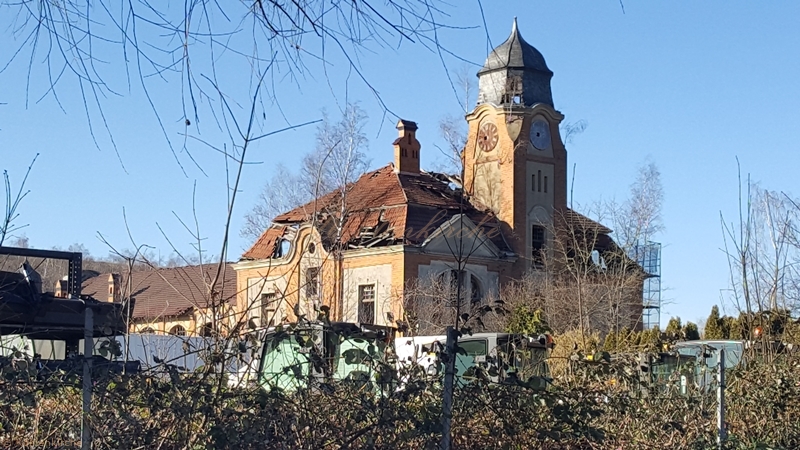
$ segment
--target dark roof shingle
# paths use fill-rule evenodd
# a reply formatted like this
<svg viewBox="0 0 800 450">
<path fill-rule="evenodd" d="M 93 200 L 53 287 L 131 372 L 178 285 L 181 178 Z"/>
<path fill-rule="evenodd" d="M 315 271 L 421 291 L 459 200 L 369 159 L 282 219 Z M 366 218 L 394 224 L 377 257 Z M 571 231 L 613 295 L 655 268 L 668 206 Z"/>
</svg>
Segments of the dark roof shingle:
<svg viewBox="0 0 800 450">
<path fill-rule="evenodd" d="M 132 272 L 130 297 L 135 299 L 133 315 L 133 319 L 148 319 L 179 316 L 187 313 L 194 308 L 204 308 L 218 302 L 236 303 L 236 275 L 231 265 L 226 263 L 213 295 L 209 296 L 208 285 L 216 274 L 218 265 L 213 264 L 158 269 Z M 108 298 L 109 274 L 104 273 L 83 282 L 82 293 L 103 301 Z M 124 293 L 129 280 L 122 274 L 121 287 Z"/>
</svg>

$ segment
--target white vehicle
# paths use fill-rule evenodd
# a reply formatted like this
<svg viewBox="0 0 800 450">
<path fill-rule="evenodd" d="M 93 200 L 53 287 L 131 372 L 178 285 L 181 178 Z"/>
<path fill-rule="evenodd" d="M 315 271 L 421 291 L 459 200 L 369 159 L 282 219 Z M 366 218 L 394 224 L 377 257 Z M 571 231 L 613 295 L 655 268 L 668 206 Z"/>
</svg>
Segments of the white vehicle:
<svg viewBox="0 0 800 450">
<path fill-rule="evenodd" d="M 94 355 L 114 361 L 139 361 L 142 369 L 152 368 L 162 363 L 174 365 L 181 371 L 192 371 L 196 370 L 205 364 L 203 360 L 205 354 L 214 341 L 210 338 L 149 334 L 129 333 L 131 334 L 107 338 L 94 338 Z M 12 356 L 15 352 L 22 357 L 33 358 L 36 354 L 43 360 L 56 360 L 65 358 L 65 342 L 57 340 L 31 339 L 22 335 L 8 335 L 0 337 L 0 356 Z M 115 345 L 122 353 L 117 356 L 113 355 L 110 349 L 109 341 L 116 341 Z M 83 338 L 79 342 L 79 354 L 83 355 Z"/>
<path fill-rule="evenodd" d="M 52 359 L 64 359 L 66 351 L 66 344 L 64 341 L 31 339 L 23 335 L 10 335 L 0 336 L 0 356 L 10 357 L 20 359 L 33 359 L 36 354 L 43 359 L 47 360 Z"/>
<path fill-rule="evenodd" d="M 366 384 L 376 380 L 375 364 L 385 361 L 387 354 L 393 354 L 391 347 L 394 329 L 389 327 L 339 322 L 317 323 L 276 327 L 254 331 L 258 345 L 252 359 L 242 364 L 235 375 L 229 378 L 229 387 L 243 387 L 257 385 L 267 390 L 278 388 L 287 391 L 291 391 L 333 381 L 350 381 Z"/>
<path fill-rule="evenodd" d="M 460 337 L 457 342 L 460 349 L 456 356 L 456 377 L 461 381 L 471 378 L 478 367 L 487 368 L 490 380 L 498 383 L 512 376 L 524 381 L 533 376 L 540 377 L 549 377 L 549 371 L 546 361 L 548 354 L 547 350 L 554 346 L 552 339 L 549 335 L 542 335 L 535 338 L 518 334 L 500 333 L 478 333 Z M 395 339 L 395 349 L 398 359 L 398 370 L 402 372 L 416 367 L 429 376 L 436 376 L 444 370 L 437 354 L 445 349 L 446 335 L 430 336 L 400 337 Z"/>
<path fill-rule="evenodd" d="M 102 356 L 115 361 L 139 361 L 143 370 L 153 368 L 163 363 L 175 366 L 180 371 L 188 372 L 196 370 L 206 365 L 204 359 L 207 355 L 209 349 L 215 344 L 215 340 L 211 338 L 153 334 L 130 333 L 126 335 L 113 337 L 121 353 L 119 356 L 113 356 L 108 353 L 104 354 L 99 350 L 104 346 L 103 342 L 110 340 L 105 338 L 95 339 L 94 354 L 98 356 Z"/>
</svg>

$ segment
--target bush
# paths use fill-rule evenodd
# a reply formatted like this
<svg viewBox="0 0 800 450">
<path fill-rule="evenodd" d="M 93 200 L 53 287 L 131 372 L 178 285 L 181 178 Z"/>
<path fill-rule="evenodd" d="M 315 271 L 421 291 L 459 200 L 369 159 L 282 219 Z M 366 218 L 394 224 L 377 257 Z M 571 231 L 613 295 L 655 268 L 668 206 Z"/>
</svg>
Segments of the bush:
<svg viewBox="0 0 800 450">
<path fill-rule="evenodd" d="M 231 448 L 240 449 L 437 449 L 441 431 L 441 383 L 412 376 L 404 390 L 389 389 L 384 395 L 343 384 L 328 385 L 318 390 L 289 393 L 256 389 L 229 391 L 221 375 L 206 373 L 177 374 L 168 372 L 127 375 L 96 374 L 91 417 L 95 449 L 126 449 L 141 448 L 182 449 Z M 592 362 L 570 360 L 573 346 L 583 339 L 576 333 L 559 338 L 554 357 L 563 353 L 563 370 L 546 392 L 515 385 L 478 382 L 456 387 L 453 411 L 453 449 L 605 449 L 702 449 L 715 447 L 715 396 L 690 389 L 690 395 L 682 396 L 675 387 L 659 393 L 641 391 L 636 361 L 619 356 Z M 727 392 L 730 449 L 760 448 L 793 449 L 800 446 L 800 355 L 783 355 L 772 361 L 756 361 L 730 371 Z M 6 360 L 0 390 L 0 449 L 79 448 L 81 391 L 79 379 L 70 373 L 44 380 L 25 380 L 26 372 L 13 369 Z M 588 336 L 587 350 L 597 349 L 597 336 Z"/>
</svg>

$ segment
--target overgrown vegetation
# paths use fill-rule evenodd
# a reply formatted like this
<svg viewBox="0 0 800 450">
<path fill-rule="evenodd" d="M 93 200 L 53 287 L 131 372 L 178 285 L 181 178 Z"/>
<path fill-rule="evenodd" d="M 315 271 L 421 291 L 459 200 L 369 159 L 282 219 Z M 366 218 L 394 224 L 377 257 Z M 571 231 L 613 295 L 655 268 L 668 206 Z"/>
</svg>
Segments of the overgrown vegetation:
<svg viewBox="0 0 800 450">
<path fill-rule="evenodd" d="M 326 389 L 292 392 L 228 389 L 220 376 L 206 371 L 181 375 L 166 366 L 162 372 L 131 375 L 97 374 L 91 418 L 96 449 L 160 448 L 165 449 L 205 448 L 312 449 L 367 448 L 380 449 L 437 449 L 441 428 L 441 390 L 439 381 L 414 378 L 400 390 L 389 389 L 381 395 L 340 384 L 331 385 Z M 456 388 L 453 412 L 453 448 L 509 449 L 648 448 L 702 449 L 715 447 L 715 396 L 692 390 L 684 396 L 675 388 L 648 396 L 638 389 L 638 375 L 626 358 L 595 362 L 572 361 L 546 392 L 515 385 L 478 382 Z M 800 432 L 800 355 L 783 355 L 769 363 L 757 361 L 731 371 L 727 390 L 730 439 L 727 448 L 799 448 Z M 3 379 L 0 394 L 0 448 L 77 448 L 80 428 L 80 391 L 78 378 L 68 374 L 47 380 L 31 380 L 24 365 L 3 360 Z"/>
</svg>

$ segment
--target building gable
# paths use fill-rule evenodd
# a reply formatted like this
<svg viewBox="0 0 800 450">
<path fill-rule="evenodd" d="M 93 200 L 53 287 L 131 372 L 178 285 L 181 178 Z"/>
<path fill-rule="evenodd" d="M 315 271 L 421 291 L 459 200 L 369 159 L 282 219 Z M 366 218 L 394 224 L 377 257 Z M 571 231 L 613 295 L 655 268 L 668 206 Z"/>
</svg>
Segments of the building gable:
<svg viewBox="0 0 800 450">
<path fill-rule="evenodd" d="M 424 252 L 451 256 L 456 257 L 460 256 L 466 258 L 474 257 L 479 258 L 499 258 L 502 254 L 500 250 L 492 241 L 484 230 L 463 214 L 457 214 L 437 228 L 421 245 Z"/>
</svg>

